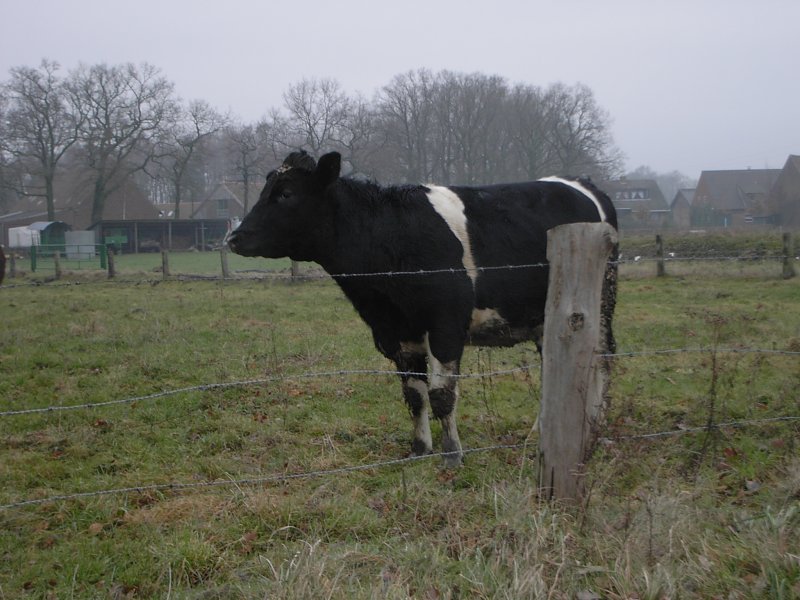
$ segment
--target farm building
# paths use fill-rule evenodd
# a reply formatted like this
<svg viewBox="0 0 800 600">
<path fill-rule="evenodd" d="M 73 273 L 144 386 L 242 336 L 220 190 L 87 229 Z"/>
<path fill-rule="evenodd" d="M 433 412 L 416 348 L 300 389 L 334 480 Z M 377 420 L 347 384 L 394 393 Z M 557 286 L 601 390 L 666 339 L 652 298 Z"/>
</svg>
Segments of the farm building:
<svg viewBox="0 0 800 600">
<path fill-rule="evenodd" d="M 218 246 L 229 230 L 229 221 L 225 219 L 165 219 L 123 220 L 104 220 L 92 225 L 90 229 L 95 231 L 97 242 L 112 245 L 116 251 L 125 253 L 154 252 L 164 250 L 208 249 Z"/>
<path fill-rule="evenodd" d="M 670 205 L 672 220 L 672 224 L 679 229 L 689 229 L 691 226 L 691 211 L 695 193 L 695 189 L 679 189 Z"/>
<path fill-rule="evenodd" d="M 781 173 L 779 169 L 747 169 L 736 170 L 703 171 L 698 182 L 692 207 L 692 227 L 709 227 L 742 228 L 755 225 L 779 225 L 780 216 L 776 207 L 769 201 L 770 191 Z"/>
<path fill-rule="evenodd" d="M 780 225 L 787 228 L 796 229 L 800 228 L 800 155 L 790 155 L 770 191 L 767 205 L 780 216 Z"/>
<path fill-rule="evenodd" d="M 609 195 L 617 211 L 620 228 L 636 229 L 641 228 L 659 228 L 670 224 L 670 213 L 669 206 L 655 180 L 647 179 L 635 179 L 621 178 L 619 179 L 600 182 L 598 186 Z"/>
<path fill-rule="evenodd" d="M 264 183 L 262 177 L 256 182 L 245 186 L 242 182 L 232 181 L 224 181 L 215 185 L 205 199 L 198 201 L 180 202 L 178 209 L 178 219 L 199 219 L 208 220 L 242 218 L 257 201 Z M 156 204 L 160 218 L 175 218 L 175 206 L 173 203 Z"/>
<path fill-rule="evenodd" d="M 28 248 L 41 245 L 50 246 L 59 246 L 63 247 L 65 243 L 65 233 L 71 229 L 69 225 L 61 221 L 38 221 L 26 226 L 9 228 L 8 233 L 8 246 L 11 248 Z"/>
<path fill-rule="evenodd" d="M 259 179 L 258 183 L 246 186 L 241 182 L 224 182 L 217 184 L 205 200 L 197 206 L 191 214 L 193 219 L 221 219 L 242 218 L 257 201 L 263 185 L 263 180 Z"/>
</svg>

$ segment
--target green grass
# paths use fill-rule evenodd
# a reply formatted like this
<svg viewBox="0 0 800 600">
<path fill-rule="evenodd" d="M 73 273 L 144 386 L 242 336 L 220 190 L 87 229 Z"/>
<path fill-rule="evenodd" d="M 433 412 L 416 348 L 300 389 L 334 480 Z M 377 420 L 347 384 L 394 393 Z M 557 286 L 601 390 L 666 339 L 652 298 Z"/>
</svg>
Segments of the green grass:
<svg viewBox="0 0 800 600">
<path fill-rule="evenodd" d="M 590 464 L 590 498 L 584 507 L 550 506 L 537 497 L 533 471 L 536 461 L 534 424 L 540 387 L 535 349 L 525 345 L 505 350 L 468 348 L 462 372 L 484 372 L 534 363 L 529 372 L 463 380 L 458 417 L 462 440 L 468 448 L 529 442 L 523 449 L 470 454 L 459 471 L 442 471 L 437 460 L 268 484 L 135 492 L 80 498 L 0 511 L 0 598 L 262 598 L 574 598 L 580 591 L 606 598 L 790 598 L 800 596 L 800 424 L 785 422 L 644 440 L 618 437 L 704 426 L 713 403 L 715 422 L 800 415 L 800 364 L 797 356 L 706 352 L 616 359 L 606 437 Z M 150 281 L 146 264 L 137 263 L 127 283 L 0 287 L 0 411 L 125 399 L 188 386 L 328 371 L 394 368 L 373 349 L 370 333 L 332 282 Z M 185 393 L 102 408 L 0 417 L 0 504 L 56 495 L 172 482 L 197 483 L 326 470 L 399 458 L 408 452 L 411 426 L 394 377 L 386 374 L 277 379 L 271 383 Z M 771 266 L 756 277 L 675 276 L 654 280 L 624 269 L 615 322 L 620 351 L 677 348 L 760 348 L 800 352 L 800 280 L 783 281 Z"/>
</svg>

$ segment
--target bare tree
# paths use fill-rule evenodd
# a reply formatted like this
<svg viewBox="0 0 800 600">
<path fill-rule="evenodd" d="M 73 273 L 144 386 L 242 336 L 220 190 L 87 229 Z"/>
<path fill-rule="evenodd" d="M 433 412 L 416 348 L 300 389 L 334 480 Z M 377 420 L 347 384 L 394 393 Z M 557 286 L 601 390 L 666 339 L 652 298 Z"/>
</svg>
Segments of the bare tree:
<svg viewBox="0 0 800 600">
<path fill-rule="evenodd" d="M 301 141 L 304 146 L 316 155 L 334 147 L 340 135 L 340 129 L 345 122 L 349 107 L 349 100 L 337 81 L 332 79 L 305 79 L 291 86 L 283 96 L 285 107 L 288 113 L 288 121 L 291 133 Z"/>
<path fill-rule="evenodd" d="M 206 102 L 201 100 L 190 101 L 185 107 L 178 107 L 176 118 L 167 132 L 166 139 L 167 148 L 165 154 L 158 159 L 164 166 L 172 187 L 174 198 L 174 219 L 180 219 L 180 205 L 182 201 L 184 188 L 187 184 L 187 176 L 192 160 L 203 141 L 222 129 L 226 121 L 226 117 L 222 116 Z"/>
<path fill-rule="evenodd" d="M 558 160 L 558 168 L 562 173 L 581 174 L 594 174 L 604 178 L 608 173 L 619 169 L 622 157 L 612 144 L 610 132 L 610 118 L 607 112 L 599 107 L 590 88 L 581 84 L 570 87 L 560 84 L 553 84 L 545 93 L 543 100 L 545 106 L 547 122 L 545 134 L 548 143 Z"/>
<path fill-rule="evenodd" d="M 277 162 L 276 150 L 272 144 L 275 143 L 270 124 L 266 121 L 262 121 L 254 125 L 235 125 L 227 128 L 226 133 L 232 159 L 232 167 L 243 186 L 243 207 L 246 214 L 249 210 L 251 201 L 250 194 L 251 184 L 264 178 L 268 166 Z"/>
<path fill-rule="evenodd" d="M 449 104 L 449 110 L 443 112 L 448 118 L 446 125 L 450 130 L 453 140 L 451 162 L 453 179 L 459 183 L 472 184 L 482 181 L 487 182 L 493 177 L 487 168 L 493 160 L 494 151 L 490 146 L 493 131 L 496 127 L 495 119 L 500 111 L 507 92 L 506 82 L 500 77 L 480 74 L 460 74 L 446 72 L 442 74 L 442 88 L 448 90 L 447 94 L 452 100 Z"/>
<path fill-rule="evenodd" d="M 531 85 L 517 85 L 510 92 L 506 102 L 505 112 L 506 120 L 505 125 L 513 144 L 513 150 L 507 154 L 507 159 L 514 162 L 514 170 L 518 178 L 535 179 L 558 171 L 554 152 L 547 140 L 545 133 L 547 120 L 544 111 L 543 93 L 541 89 Z"/>
<path fill-rule="evenodd" d="M 146 168 L 156 155 L 166 122 L 173 109 L 173 85 L 161 76 L 158 69 L 146 63 L 139 66 L 129 63 L 120 66 L 96 65 L 90 67 L 82 66 L 72 73 L 68 87 L 71 100 L 81 118 L 81 125 L 78 130 L 80 146 L 85 163 L 91 174 L 93 182 L 92 223 L 102 219 L 107 198 L 133 174 Z"/>
<path fill-rule="evenodd" d="M 43 60 L 38 68 L 20 67 L 11 69 L 11 79 L 5 86 L 5 95 L 7 99 L 3 131 L 0 137 L 0 150 L 18 165 L 24 167 L 26 176 L 17 178 L 16 192 L 22 195 L 45 197 L 48 220 L 55 220 L 54 182 L 59 161 L 78 139 L 78 129 L 83 125 L 82 115 L 74 110 L 68 101 L 63 82 L 58 76 L 59 65 L 54 61 Z"/>
<path fill-rule="evenodd" d="M 387 150 L 400 164 L 403 179 L 410 181 L 419 181 L 427 179 L 431 176 L 431 162 L 428 158 L 435 120 L 434 107 L 435 84 L 433 75 L 424 69 L 395 76 L 380 92 L 377 101 L 377 110 L 387 143 Z"/>
<path fill-rule="evenodd" d="M 502 77 L 444 71 L 434 75 L 427 71 L 421 70 L 397 76 L 381 90 L 376 102 L 379 117 L 373 137 L 386 139 L 387 154 L 392 157 L 401 178 L 414 181 L 434 180 L 443 183 L 472 183 L 534 178 L 553 173 L 604 174 L 619 168 L 620 157 L 611 140 L 608 115 L 597 105 L 589 88 L 582 86 L 569 87 L 558 84 L 544 91 L 536 87 L 520 85 L 510 88 Z"/>
<path fill-rule="evenodd" d="M 0 209 L 5 210 L 11 202 L 13 197 L 15 196 L 12 183 L 14 179 L 12 172 L 12 163 L 10 155 L 0 143 Z M 5 92 L 4 86 L 0 86 L 0 139 L 6 139 L 8 103 L 7 96 Z"/>
<path fill-rule="evenodd" d="M 344 112 L 344 116 L 332 138 L 336 148 L 340 150 L 344 160 L 348 162 L 353 172 L 365 174 L 374 170 L 373 156 L 380 146 L 381 142 L 376 135 L 375 111 L 363 97 L 358 96 L 348 99 Z"/>
</svg>

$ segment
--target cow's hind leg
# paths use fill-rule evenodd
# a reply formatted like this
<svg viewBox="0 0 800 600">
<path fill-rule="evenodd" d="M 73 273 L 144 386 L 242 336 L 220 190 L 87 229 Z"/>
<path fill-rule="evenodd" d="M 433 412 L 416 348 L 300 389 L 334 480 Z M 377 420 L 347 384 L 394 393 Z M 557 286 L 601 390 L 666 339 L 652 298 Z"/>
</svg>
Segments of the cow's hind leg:
<svg viewBox="0 0 800 600">
<path fill-rule="evenodd" d="M 428 411 L 429 407 L 426 350 L 421 344 L 401 344 L 402 349 L 395 360 L 401 379 L 404 399 L 409 409 L 412 419 L 413 426 L 412 455 L 419 456 L 432 453 L 432 438 Z"/>
<path fill-rule="evenodd" d="M 441 362 L 437 359 L 435 354 L 431 352 L 429 357 L 431 362 L 431 379 L 429 389 L 429 398 L 433 415 L 440 420 L 442 427 L 442 451 L 447 454 L 444 458 L 444 463 L 447 468 L 454 468 L 461 465 L 463 454 L 457 428 L 456 411 L 458 396 L 457 378 L 459 373 L 459 359 Z"/>
</svg>

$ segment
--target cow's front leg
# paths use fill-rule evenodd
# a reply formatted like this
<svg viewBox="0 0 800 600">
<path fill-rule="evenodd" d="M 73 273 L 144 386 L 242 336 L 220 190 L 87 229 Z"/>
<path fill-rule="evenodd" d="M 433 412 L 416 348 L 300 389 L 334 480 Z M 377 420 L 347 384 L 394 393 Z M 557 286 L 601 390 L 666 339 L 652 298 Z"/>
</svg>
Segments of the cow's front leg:
<svg viewBox="0 0 800 600">
<path fill-rule="evenodd" d="M 424 346 L 420 344 L 401 344 L 402 349 L 395 361 L 401 378 L 404 399 L 410 411 L 413 426 L 412 449 L 412 456 L 420 456 L 431 453 L 433 448 L 429 417 L 429 407 L 426 351 Z"/>
<path fill-rule="evenodd" d="M 429 390 L 429 397 L 433 415 L 440 420 L 442 427 L 442 449 L 444 453 L 449 453 L 444 458 L 445 467 L 454 468 L 461 465 L 463 454 L 457 428 L 456 415 L 456 409 L 458 398 L 457 378 L 459 373 L 459 360 L 453 360 L 446 362 L 440 362 L 432 352 L 430 356 L 431 366 L 431 378 Z"/>
</svg>

